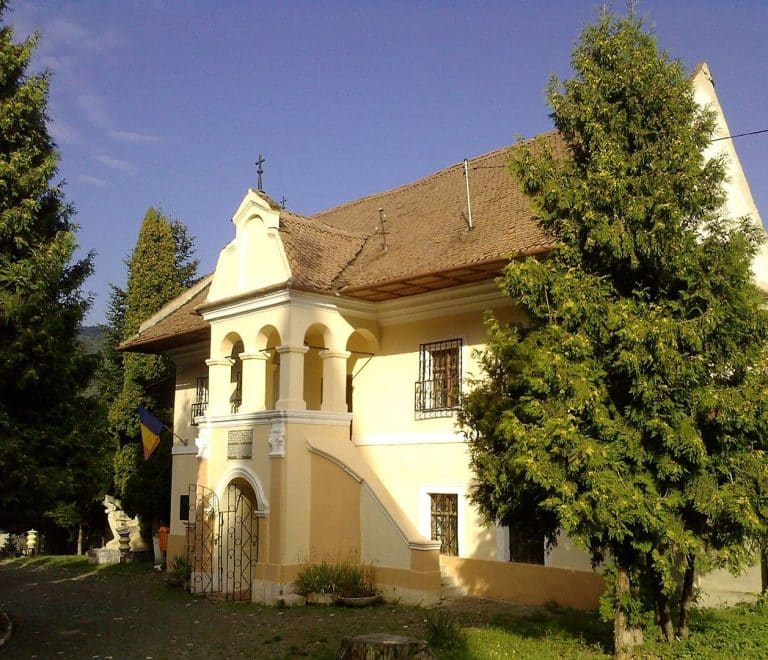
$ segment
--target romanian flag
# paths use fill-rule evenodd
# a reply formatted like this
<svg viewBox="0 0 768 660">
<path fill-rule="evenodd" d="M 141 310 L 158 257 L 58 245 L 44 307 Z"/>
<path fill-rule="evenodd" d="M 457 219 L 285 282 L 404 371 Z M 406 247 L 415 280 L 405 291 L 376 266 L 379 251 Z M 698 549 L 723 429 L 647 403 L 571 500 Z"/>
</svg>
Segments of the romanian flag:
<svg viewBox="0 0 768 660">
<path fill-rule="evenodd" d="M 159 443 L 160 437 L 160 432 L 163 428 L 164 424 L 150 413 L 142 406 L 138 406 L 137 410 L 139 414 L 144 456 L 144 461 L 149 458 Z"/>
</svg>

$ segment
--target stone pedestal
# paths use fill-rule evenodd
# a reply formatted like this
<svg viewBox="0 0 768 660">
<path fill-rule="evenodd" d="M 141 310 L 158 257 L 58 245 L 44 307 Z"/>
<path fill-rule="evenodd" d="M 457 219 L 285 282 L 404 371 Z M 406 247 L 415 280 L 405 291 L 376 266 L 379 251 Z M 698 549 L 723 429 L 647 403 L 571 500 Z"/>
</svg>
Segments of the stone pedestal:
<svg viewBox="0 0 768 660">
<path fill-rule="evenodd" d="M 130 559 L 130 540 L 131 530 L 127 528 L 122 528 L 117 530 L 119 537 L 119 541 L 120 563 L 129 563 Z"/>
</svg>

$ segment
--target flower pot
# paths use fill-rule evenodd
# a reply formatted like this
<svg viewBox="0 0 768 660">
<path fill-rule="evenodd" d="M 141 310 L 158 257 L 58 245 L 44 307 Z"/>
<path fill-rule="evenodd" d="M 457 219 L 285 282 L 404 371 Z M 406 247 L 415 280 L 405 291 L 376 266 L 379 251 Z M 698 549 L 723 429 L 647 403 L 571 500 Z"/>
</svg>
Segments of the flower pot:
<svg viewBox="0 0 768 660">
<path fill-rule="evenodd" d="M 333 604 L 336 598 L 334 594 L 324 593 L 311 592 L 307 594 L 306 599 L 307 604 L 322 605 L 329 605 Z"/>
<path fill-rule="evenodd" d="M 335 600 L 339 604 L 350 607 L 363 607 L 374 604 L 381 599 L 380 594 L 373 594 L 375 595 L 361 596 L 340 596 Z"/>
</svg>

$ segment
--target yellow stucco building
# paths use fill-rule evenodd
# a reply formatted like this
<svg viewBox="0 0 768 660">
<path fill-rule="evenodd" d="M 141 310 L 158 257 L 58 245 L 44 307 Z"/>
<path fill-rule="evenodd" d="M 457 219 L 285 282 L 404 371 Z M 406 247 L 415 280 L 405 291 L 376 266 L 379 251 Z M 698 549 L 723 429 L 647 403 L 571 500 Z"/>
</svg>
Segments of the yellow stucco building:
<svg viewBox="0 0 768 660">
<path fill-rule="evenodd" d="M 375 565 L 379 586 L 387 597 L 426 604 L 438 600 L 448 575 L 467 593 L 539 604 L 550 601 L 581 608 L 594 607 L 604 585 L 585 557 L 564 537 L 553 552 L 510 538 L 505 528 L 485 526 L 468 499 L 472 480 L 466 444 L 456 425 L 457 399 L 470 376 L 479 374 L 473 351 L 484 346 L 484 312 L 513 321 L 522 317 L 519 309 L 500 293 L 494 281 L 510 258 L 546 254 L 553 241 L 537 226 L 528 202 L 506 170 L 507 148 L 444 169 L 411 184 L 306 218 L 279 207 L 263 191 L 249 190 L 233 216 L 234 238 L 221 252 L 215 271 L 144 323 L 123 349 L 169 355 L 177 366 L 169 556 L 188 552 L 194 561 L 193 588 L 271 603 L 289 591 L 301 562 L 352 558 Z M 726 153 L 729 165 L 728 214 L 760 220 L 731 140 L 713 142 L 713 151 Z M 719 134 L 729 134 L 705 64 L 692 77 L 700 103 L 712 105 L 720 114 Z M 754 570 L 743 585 L 714 576 L 701 587 L 723 594 L 756 590 Z M 755 262 L 756 281 L 768 288 L 765 249 Z M 543 136 L 556 152 L 564 147 L 555 132 Z"/>
</svg>

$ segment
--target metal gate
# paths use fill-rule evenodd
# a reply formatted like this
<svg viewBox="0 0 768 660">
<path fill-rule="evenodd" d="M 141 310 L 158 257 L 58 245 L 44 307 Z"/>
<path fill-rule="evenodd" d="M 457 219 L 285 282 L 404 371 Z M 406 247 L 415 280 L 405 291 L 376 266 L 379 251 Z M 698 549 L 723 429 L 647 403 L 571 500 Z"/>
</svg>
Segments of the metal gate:
<svg viewBox="0 0 768 660">
<path fill-rule="evenodd" d="M 187 552 L 192 568 L 191 589 L 193 593 L 219 593 L 228 600 L 250 600 L 253 571 L 253 563 L 258 561 L 258 521 L 255 497 L 251 488 L 244 482 L 238 480 L 228 484 L 222 503 L 211 489 L 197 484 L 191 484 L 189 490 L 189 518 L 187 538 Z"/>
<path fill-rule="evenodd" d="M 189 507 L 187 535 L 187 556 L 192 568 L 191 583 L 191 591 L 198 594 L 211 593 L 216 591 L 214 578 L 216 566 L 215 560 L 218 537 L 218 514 L 219 510 L 218 499 L 214 491 L 204 486 L 196 484 L 189 484 Z"/>
<path fill-rule="evenodd" d="M 219 576 L 222 591 L 228 600 L 250 600 L 253 571 L 253 564 L 258 561 L 258 518 L 255 514 L 256 508 L 255 497 L 251 488 L 246 483 L 236 481 L 228 484 L 219 517 L 218 554 Z"/>
</svg>

